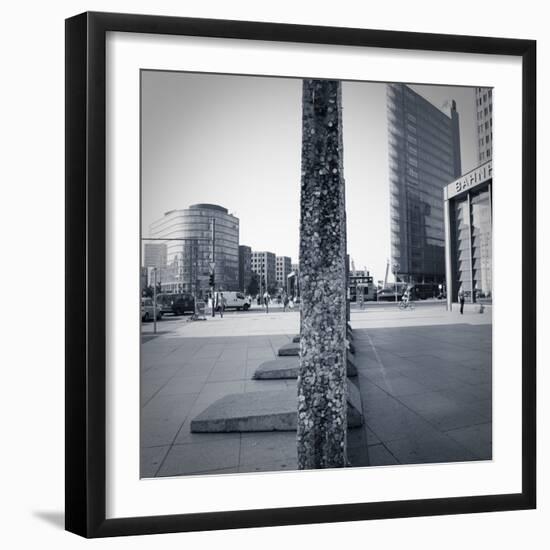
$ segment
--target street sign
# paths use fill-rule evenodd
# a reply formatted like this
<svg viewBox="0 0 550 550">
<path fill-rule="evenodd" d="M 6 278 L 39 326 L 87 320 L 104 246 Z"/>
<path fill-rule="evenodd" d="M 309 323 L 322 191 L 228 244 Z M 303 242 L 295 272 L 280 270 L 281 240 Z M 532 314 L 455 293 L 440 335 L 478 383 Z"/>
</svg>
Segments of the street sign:
<svg viewBox="0 0 550 550">
<path fill-rule="evenodd" d="M 210 262 L 209 264 L 211 272 L 212 271 L 214 271 L 215 267 L 215 262 Z"/>
</svg>

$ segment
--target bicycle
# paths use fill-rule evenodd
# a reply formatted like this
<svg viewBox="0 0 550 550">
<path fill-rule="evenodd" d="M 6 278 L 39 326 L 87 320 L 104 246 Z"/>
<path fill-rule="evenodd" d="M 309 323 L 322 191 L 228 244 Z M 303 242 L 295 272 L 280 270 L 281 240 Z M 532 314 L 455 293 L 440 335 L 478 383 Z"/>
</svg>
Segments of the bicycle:
<svg viewBox="0 0 550 550">
<path fill-rule="evenodd" d="M 404 300 L 406 301 L 401 301 L 399 304 L 399 308 L 405 310 L 403 309 L 408 309 L 406 308 L 413 310 L 415 309 L 414 302 L 409 300 L 410 301 Z"/>
</svg>

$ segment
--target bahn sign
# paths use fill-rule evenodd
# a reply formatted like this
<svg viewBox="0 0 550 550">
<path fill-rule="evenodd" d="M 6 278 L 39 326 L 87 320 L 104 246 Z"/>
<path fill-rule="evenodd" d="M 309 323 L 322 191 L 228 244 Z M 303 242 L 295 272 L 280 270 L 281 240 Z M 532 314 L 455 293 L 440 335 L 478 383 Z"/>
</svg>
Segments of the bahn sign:
<svg viewBox="0 0 550 550">
<path fill-rule="evenodd" d="M 447 200 L 478 186 L 484 183 L 488 180 L 492 178 L 492 161 L 488 161 L 454 181 L 447 185 L 445 189 L 444 198 Z"/>
</svg>

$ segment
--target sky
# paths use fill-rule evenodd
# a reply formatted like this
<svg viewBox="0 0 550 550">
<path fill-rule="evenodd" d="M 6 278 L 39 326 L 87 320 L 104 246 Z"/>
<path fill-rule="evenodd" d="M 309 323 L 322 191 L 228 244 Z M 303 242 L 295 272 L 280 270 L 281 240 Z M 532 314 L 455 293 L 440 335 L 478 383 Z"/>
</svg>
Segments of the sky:
<svg viewBox="0 0 550 550">
<path fill-rule="evenodd" d="M 194 203 L 213 203 L 223 206 L 240 219 L 240 244 L 251 246 L 253 250 L 266 250 L 298 260 L 299 236 L 301 149 L 301 79 L 157 71 L 142 71 L 142 234 L 149 237 L 149 226 L 167 211 L 186 208 Z M 390 226 L 386 102 L 386 85 L 382 83 L 344 81 L 342 85 L 344 164 L 346 196 L 348 251 L 357 269 L 367 268 L 376 279 L 383 279 L 390 248 Z M 448 99 L 455 99 L 460 117 L 462 172 L 468 171 L 477 164 L 474 88 L 419 85 L 410 86 L 440 109 Z"/>
</svg>

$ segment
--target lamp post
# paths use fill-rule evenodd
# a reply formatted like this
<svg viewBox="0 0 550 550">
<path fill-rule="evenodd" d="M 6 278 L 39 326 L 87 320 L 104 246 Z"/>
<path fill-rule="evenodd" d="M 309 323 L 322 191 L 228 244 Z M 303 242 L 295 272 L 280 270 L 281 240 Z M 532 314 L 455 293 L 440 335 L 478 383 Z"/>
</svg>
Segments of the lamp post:
<svg viewBox="0 0 550 550">
<path fill-rule="evenodd" d="M 157 331 L 157 267 L 154 267 L 153 272 L 153 279 L 154 283 L 153 288 L 153 314 L 154 332 L 156 335 Z"/>
<path fill-rule="evenodd" d="M 399 268 L 400 270 L 400 265 L 398 262 L 394 262 L 393 266 L 394 278 L 394 284 L 395 300 L 396 304 L 398 301 L 397 282 L 397 275 Z"/>
<path fill-rule="evenodd" d="M 215 318 L 215 240 L 216 236 L 215 231 L 215 218 L 212 218 L 211 233 L 211 239 L 212 247 L 211 254 L 212 260 L 210 264 L 211 272 L 211 282 L 212 304 L 212 308 L 211 316 Z"/>
</svg>

